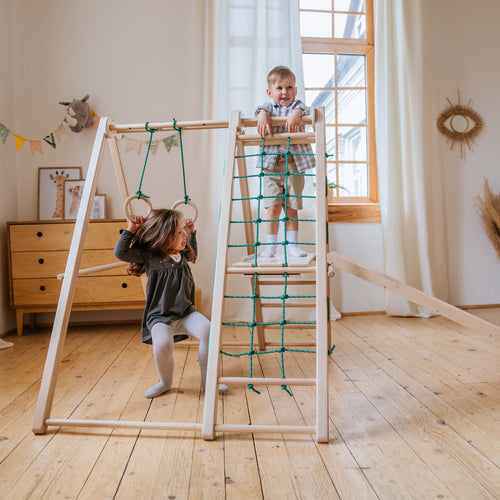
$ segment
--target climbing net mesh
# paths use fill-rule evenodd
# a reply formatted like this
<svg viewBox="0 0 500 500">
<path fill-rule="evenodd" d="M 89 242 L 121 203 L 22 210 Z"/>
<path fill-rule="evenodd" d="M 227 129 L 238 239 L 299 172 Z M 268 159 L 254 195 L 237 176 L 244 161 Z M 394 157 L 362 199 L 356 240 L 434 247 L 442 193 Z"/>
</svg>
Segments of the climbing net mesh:
<svg viewBox="0 0 500 500">
<path fill-rule="evenodd" d="M 287 221 L 308 222 L 316 222 L 316 219 L 309 219 L 303 218 L 291 219 L 286 215 L 290 197 L 315 198 L 311 195 L 294 195 L 289 193 L 288 178 L 292 176 L 315 177 L 315 173 L 310 173 L 290 171 L 290 157 L 295 156 L 315 156 L 313 152 L 309 153 L 292 152 L 290 148 L 290 139 L 288 137 L 286 151 L 274 153 L 266 152 L 263 138 L 260 153 L 239 155 L 235 158 L 260 157 L 258 173 L 250 175 L 235 175 L 233 179 L 246 179 L 253 178 L 257 180 L 258 190 L 254 196 L 232 198 L 232 202 L 249 202 L 253 200 L 257 207 L 255 218 L 248 220 L 231 220 L 230 224 L 255 224 L 255 239 L 254 243 L 238 244 L 229 244 L 228 248 L 253 247 L 253 265 L 258 266 L 258 247 L 271 244 L 260 241 L 261 225 L 268 222 L 283 222 L 283 241 L 275 243 L 283 247 L 284 267 L 288 267 L 289 256 L 287 250 L 288 245 L 292 243 L 287 240 Z M 285 352 L 315 353 L 317 351 L 307 349 L 285 347 L 285 334 L 287 325 L 305 325 L 315 327 L 316 321 L 292 321 L 287 318 L 287 301 L 301 299 L 317 300 L 316 295 L 296 295 L 289 293 L 289 288 L 293 283 L 288 272 L 283 272 L 283 292 L 278 295 L 263 295 L 259 293 L 258 281 L 259 273 L 253 273 L 253 287 L 251 295 L 224 295 L 225 299 L 242 299 L 251 300 L 251 320 L 246 322 L 222 322 L 226 326 L 242 326 L 250 328 L 250 347 L 247 351 L 238 353 L 220 352 L 225 355 L 236 357 L 249 356 L 249 376 L 253 377 L 254 356 L 264 354 L 280 353 L 281 378 L 285 378 Z M 272 327 L 280 329 L 280 340 L 278 348 L 262 351 L 254 349 L 255 334 L 257 327 Z M 277 321 L 257 321 L 257 300 L 281 301 L 281 319 Z M 283 198 L 283 217 L 276 219 L 263 219 L 261 215 L 264 198 Z M 267 196 L 263 194 L 263 179 L 267 176 L 284 176 L 284 194 L 280 196 Z M 284 155 L 285 161 L 285 171 L 281 173 L 265 173 L 264 166 L 264 158 L 270 155 Z M 295 244 L 315 246 L 316 242 L 298 242 Z M 282 389 L 291 394 L 286 385 L 281 385 Z M 330 310 L 328 302 L 327 307 L 329 325 L 330 319 Z M 257 392 L 252 383 L 249 388 Z M 333 345 L 328 354 L 334 349 Z"/>
</svg>

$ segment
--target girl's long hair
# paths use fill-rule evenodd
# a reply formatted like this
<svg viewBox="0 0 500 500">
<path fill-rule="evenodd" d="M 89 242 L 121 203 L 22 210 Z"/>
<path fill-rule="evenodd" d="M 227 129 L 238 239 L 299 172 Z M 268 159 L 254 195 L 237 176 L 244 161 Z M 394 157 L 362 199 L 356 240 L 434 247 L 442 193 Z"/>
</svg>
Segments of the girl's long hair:
<svg viewBox="0 0 500 500">
<path fill-rule="evenodd" d="M 144 221 L 138 229 L 131 243 L 131 247 L 140 249 L 147 253 L 153 254 L 158 253 L 167 256 L 176 238 L 179 222 L 183 217 L 181 213 L 175 210 L 165 209 L 153 209 L 144 220 Z M 130 263 L 127 268 L 128 274 L 139 276 L 146 272 L 143 264 Z M 193 249 L 188 244 L 183 252 L 187 260 L 194 263 L 196 260 L 196 255 Z"/>
</svg>

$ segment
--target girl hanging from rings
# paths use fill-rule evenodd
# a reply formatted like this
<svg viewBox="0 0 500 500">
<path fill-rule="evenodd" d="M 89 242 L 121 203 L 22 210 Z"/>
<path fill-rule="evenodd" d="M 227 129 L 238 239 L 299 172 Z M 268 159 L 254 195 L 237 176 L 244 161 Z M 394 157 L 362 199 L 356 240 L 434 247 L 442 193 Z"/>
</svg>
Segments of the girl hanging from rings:
<svg viewBox="0 0 500 500">
<path fill-rule="evenodd" d="M 155 362 L 159 377 L 159 383 L 148 389 L 144 394 L 146 398 L 154 398 L 171 390 L 174 366 L 173 350 L 174 346 L 174 333 L 182 332 L 196 337 L 199 341 L 199 350 L 198 354 L 201 377 L 201 389 L 205 389 L 210 321 L 194 307 L 195 284 L 188 262 L 195 262 L 197 255 L 196 233 L 192 219 L 184 219 L 179 211 L 168 209 L 152 209 L 146 217 L 132 215 L 128 216 L 128 228 L 122 232 L 114 251 L 117 258 L 129 263 L 128 273 L 139 276 L 146 271 L 148 277 L 145 306 L 142 323 L 142 342 L 152 344 Z M 219 392 L 227 391 L 227 386 L 219 384 Z"/>
</svg>

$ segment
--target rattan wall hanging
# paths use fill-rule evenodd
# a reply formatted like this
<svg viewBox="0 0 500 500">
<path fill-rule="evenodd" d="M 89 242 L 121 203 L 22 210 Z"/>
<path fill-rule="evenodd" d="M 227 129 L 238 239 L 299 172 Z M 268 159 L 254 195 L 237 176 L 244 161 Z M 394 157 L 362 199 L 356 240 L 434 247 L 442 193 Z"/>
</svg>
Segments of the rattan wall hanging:
<svg viewBox="0 0 500 500">
<path fill-rule="evenodd" d="M 484 129 L 485 124 L 482 118 L 471 106 L 472 100 L 470 99 L 467 104 L 462 104 L 460 97 L 460 90 L 458 90 L 458 103 L 454 104 L 447 98 L 449 105 L 439 116 L 437 120 L 437 128 L 447 139 L 451 144 L 452 151 L 456 142 L 460 148 L 460 155 L 462 159 L 465 157 L 465 146 L 472 152 L 472 147 L 475 143 L 474 141 Z"/>
</svg>

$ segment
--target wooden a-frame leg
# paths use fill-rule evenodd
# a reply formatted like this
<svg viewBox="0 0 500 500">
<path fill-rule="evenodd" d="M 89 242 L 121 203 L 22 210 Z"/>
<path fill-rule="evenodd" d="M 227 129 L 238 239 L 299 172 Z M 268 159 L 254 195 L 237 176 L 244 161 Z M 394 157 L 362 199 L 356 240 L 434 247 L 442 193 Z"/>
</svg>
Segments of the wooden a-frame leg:
<svg viewBox="0 0 500 500">
<path fill-rule="evenodd" d="M 68 256 L 64 279 L 62 285 L 55 317 L 37 404 L 32 429 L 35 434 L 44 434 L 47 429 L 46 420 L 49 418 L 54 396 L 57 375 L 66 335 L 82 252 L 91 212 L 93 199 L 97 186 L 98 175 L 102 160 L 104 139 L 108 118 L 101 118 L 97 131 L 86 180 L 74 229 L 73 236 Z"/>
<path fill-rule="evenodd" d="M 217 254 L 215 274 L 209 345 L 202 431 L 202 437 L 206 440 L 213 440 L 215 436 L 215 421 L 217 409 L 218 377 L 219 369 L 221 338 L 223 297 L 225 288 L 228 244 L 232 202 L 231 198 L 234 164 L 234 159 L 236 148 L 236 137 L 240 121 L 240 112 L 232 111 L 230 117 L 229 124 L 228 139 L 223 186 L 217 247 Z"/>
</svg>

